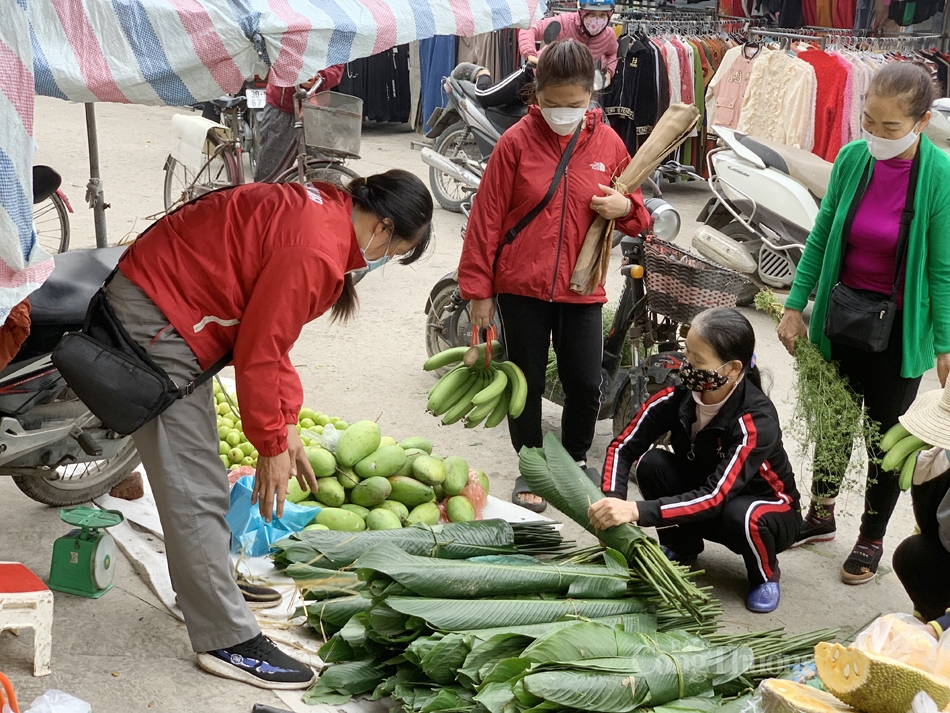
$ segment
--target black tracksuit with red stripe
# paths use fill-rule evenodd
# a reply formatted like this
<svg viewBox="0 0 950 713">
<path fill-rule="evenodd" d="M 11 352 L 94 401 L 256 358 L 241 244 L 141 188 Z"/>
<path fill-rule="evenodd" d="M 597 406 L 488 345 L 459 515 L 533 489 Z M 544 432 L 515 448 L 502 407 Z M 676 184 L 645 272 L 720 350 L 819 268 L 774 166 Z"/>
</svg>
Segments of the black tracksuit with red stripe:
<svg viewBox="0 0 950 713">
<path fill-rule="evenodd" d="M 660 541 L 682 558 L 691 558 L 703 550 L 703 539 L 718 542 L 744 557 L 752 585 L 778 580 L 777 554 L 793 544 L 801 526 L 800 497 L 783 443 L 778 415 L 771 401 L 748 377 L 739 382 L 717 415 L 694 437 L 692 432 L 696 417 L 696 403 L 690 390 L 673 386 L 654 395 L 643 405 L 629 425 L 609 446 L 603 472 L 602 490 L 609 496 L 626 499 L 628 475 L 635 463 L 637 482 L 644 499 L 638 502 L 640 526 L 657 526 Z M 668 432 L 673 452 L 651 448 L 654 442 Z"/>
</svg>

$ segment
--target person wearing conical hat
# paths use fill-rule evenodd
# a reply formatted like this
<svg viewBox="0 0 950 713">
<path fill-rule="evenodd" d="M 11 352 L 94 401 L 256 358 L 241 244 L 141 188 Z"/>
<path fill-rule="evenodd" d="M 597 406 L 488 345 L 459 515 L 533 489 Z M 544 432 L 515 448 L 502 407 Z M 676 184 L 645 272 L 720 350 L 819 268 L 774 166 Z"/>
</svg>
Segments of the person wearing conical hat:
<svg viewBox="0 0 950 713">
<path fill-rule="evenodd" d="M 919 532 L 905 539 L 894 552 L 892 563 L 894 570 L 914 605 L 914 615 L 928 623 L 937 637 L 950 628 L 950 458 L 950 387 L 926 392 L 919 396 L 899 421 L 910 433 L 933 447 L 918 456 L 911 488 L 914 512 Z"/>
</svg>

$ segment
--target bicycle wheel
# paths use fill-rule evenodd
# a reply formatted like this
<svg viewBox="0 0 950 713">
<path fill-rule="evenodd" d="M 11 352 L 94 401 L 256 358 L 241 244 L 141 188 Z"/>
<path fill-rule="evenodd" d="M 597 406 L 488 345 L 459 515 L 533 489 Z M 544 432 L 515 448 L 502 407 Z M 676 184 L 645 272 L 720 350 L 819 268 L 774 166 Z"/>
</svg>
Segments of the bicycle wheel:
<svg viewBox="0 0 950 713">
<path fill-rule="evenodd" d="M 68 251 L 70 233 L 68 211 L 65 203 L 58 193 L 54 193 L 51 197 L 34 206 L 33 215 L 38 244 L 51 255 Z"/>
<path fill-rule="evenodd" d="M 196 175 L 170 155 L 166 158 L 164 189 L 164 202 L 166 213 L 194 199 L 211 191 L 234 185 L 237 172 L 233 157 L 229 150 L 229 144 L 215 137 L 212 142 L 215 146 L 213 153 L 207 158 Z"/>
<path fill-rule="evenodd" d="M 305 183 L 323 182 L 332 184 L 340 188 L 346 188 L 351 180 L 361 177 L 358 173 L 339 162 L 308 160 L 305 167 Z M 299 182 L 298 168 L 294 166 L 283 173 L 276 179 L 275 183 Z"/>
</svg>

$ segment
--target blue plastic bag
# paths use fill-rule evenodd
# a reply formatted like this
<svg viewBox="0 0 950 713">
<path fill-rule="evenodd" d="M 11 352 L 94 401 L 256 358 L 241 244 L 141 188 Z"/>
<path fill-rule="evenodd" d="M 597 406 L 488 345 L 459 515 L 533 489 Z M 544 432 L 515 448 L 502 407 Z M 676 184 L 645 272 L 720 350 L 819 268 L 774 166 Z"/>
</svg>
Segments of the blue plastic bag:
<svg viewBox="0 0 950 713">
<path fill-rule="evenodd" d="M 236 553 L 244 550 L 246 555 L 253 557 L 267 555 L 272 543 L 299 531 L 312 522 L 321 509 L 317 507 L 301 506 L 285 501 L 283 515 L 279 520 L 275 516 L 270 523 L 265 522 L 260 513 L 259 505 L 251 505 L 254 476 L 245 476 L 236 481 L 230 492 L 230 506 L 226 519 L 232 533 L 231 544 L 231 551 Z"/>
</svg>

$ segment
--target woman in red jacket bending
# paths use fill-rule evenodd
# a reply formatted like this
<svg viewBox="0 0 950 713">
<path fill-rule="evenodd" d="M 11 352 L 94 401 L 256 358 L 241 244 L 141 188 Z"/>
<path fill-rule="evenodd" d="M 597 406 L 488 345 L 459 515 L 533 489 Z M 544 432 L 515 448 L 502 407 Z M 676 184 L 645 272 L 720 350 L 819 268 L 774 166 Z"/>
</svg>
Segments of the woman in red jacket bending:
<svg viewBox="0 0 950 713">
<path fill-rule="evenodd" d="M 187 383 L 231 351 L 245 432 L 259 454 L 253 495 L 265 520 L 281 516 L 288 482 L 292 476 L 315 492 L 318 487 L 296 428 L 304 394 L 289 354 L 304 325 L 330 310 L 332 318 L 348 319 L 358 307 L 353 277 L 400 255 L 404 264 L 416 261 L 428 248 L 433 203 L 425 184 L 407 171 L 394 170 L 350 182 L 345 192 L 326 184 L 253 184 L 209 193 L 159 220 L 127 250 L 107 291 L 109 303 L 129 334 L 177 384 Z M 230 532 L 225 518 L 229 505 L 229 481 L 220 460 L 211 381 L 207 381 L 132 434 L 147 471 L 163 526 L 169 571 L 199 665 L 214 674 L 270 689 L 306 688 L 314 678 L 312 670 L 281 652 L 263 635 L 232 576 L 229 556 Z"/>
<path fill-rule="evenodd" d="M 552 338 L 565 398 L 562 420 L 562 440 L 566 449 L 584 468 L 599 412 L 603 339 L 601 310 L 606 298 L 602 285 L 593 295 L 582 295 L 570 290 L 570 279 L 588 228 L 596 215 L 617 220 L 618 229 L 636 236 L 650 221 L 639 191 L 626 196 L 607 186 L 629 159 L 623 143 L 604 121 L 600 110 L 589 110 L 595 67 L 590 51 L 578 42 L 566 41 L 550 44 L 540 58 L 536 74 L 536 99 L 526 116 L 504 134 L 491 155 L 469 222 L 459 268 L 461 296 L 470 300 L 474 323 L 483 328 L 492 322 L 497 301 L 504 328 L 505 344 L 509 358 L 524 370 L 528 383 L 528 399 L 522 416 L 508 421 L 514 448 L 542 446 L 541 411 L 548 351 Z M 576 132 L 577 139 L 562 179 L 543 211 L 510 242 L 504 237 L 547 194 L 562 155 Z M 547 505 L 518 478 L 512 501 L 539 512 Z"/>
</svg>

